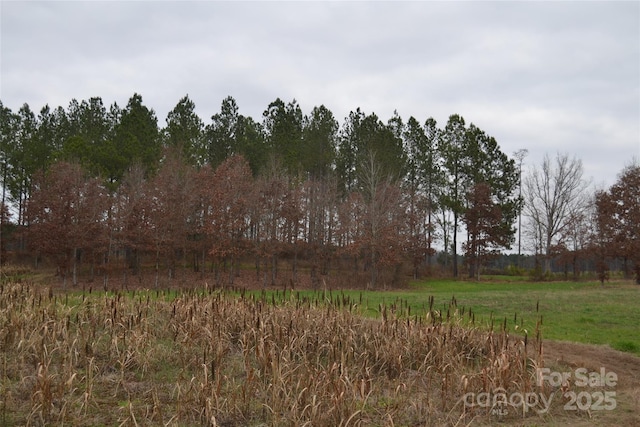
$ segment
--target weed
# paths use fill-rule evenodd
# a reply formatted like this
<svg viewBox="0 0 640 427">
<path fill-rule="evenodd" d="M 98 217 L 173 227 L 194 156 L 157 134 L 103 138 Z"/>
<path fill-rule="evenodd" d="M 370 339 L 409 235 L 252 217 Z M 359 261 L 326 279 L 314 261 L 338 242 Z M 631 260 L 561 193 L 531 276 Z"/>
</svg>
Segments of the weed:
<svg viewBox="0 0 640 427">
<path fill-rule="evenodd" d="M 489 330 L 472 325 L 473 311 L 458 307 L 456 298 L 440 308 L 431 301 L 427 310 L 419 314 L 401 299 L 378 305 L 379 319 L 362 317 L 363 298 L 328 292 L 316 300 L 296 294 L 241 294 L 209 289 L 175 292 L 97 293 L 59 297 L 23 284 L 5 284 L 0 291 L 0 342 L 3 352 L 1 418 L 16 424 L 129 425 L 250 425 L 435 425 L 463 423 L 488 415 L 484 411 L 459 404 L 464 393 L 489 391 L 498 388 L 523 392 L 531 389 L 534 380 L 533 367 L 541 365 L 541 340 L 535 330 L 523 338 L 510 333 L 501 319 Z"/>
</svg>

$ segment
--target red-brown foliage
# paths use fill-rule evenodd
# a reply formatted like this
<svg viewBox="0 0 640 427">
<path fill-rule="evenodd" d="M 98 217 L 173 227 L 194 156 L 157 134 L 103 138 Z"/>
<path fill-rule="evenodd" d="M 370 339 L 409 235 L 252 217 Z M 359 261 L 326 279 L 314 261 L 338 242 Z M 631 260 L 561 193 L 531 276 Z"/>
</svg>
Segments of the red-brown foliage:
<svg viewBox="0 0 640 427">
<path fill-rule="evenodd" d="M 28 227 L 28 240 L 32 249 L 37 253 L 50 256 L 56 263 L 61 275 L 65 278 L 73 266 L 74 284 L 76 284 L 75 267 L 81 251 L 98 250 L 104 243 L 106 230 L 104 226 L 108 204 L 107 192 L 96 178 L 88 178 L 84 170 L 78 164 L 59 162 L 52 166 L 46 174 L 40 174 L 35 180 L 27 208 Z"/>
<path fill-rule="evenodd" d="M 598 234 L 598 240 L 602 257 L 609 256 L 622 258 L 626 264 L 631 266 L 636 275 L 636 282 L 640 285 L 640 166 L 635 165 L 625 169 L 615 184 L 606 192 L 597 193 L 596 199 Z"/>
</svg>

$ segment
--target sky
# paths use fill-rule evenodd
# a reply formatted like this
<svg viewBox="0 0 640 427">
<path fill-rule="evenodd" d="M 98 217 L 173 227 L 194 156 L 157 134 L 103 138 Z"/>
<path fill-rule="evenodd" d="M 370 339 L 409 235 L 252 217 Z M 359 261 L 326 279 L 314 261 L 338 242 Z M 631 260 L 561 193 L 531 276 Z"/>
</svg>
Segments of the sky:
<svg viewBox="0 0 640 427">
<path fill-rule="evenodd" d="M 305 115 L 320 104 L 329 108 L 340 123 L 357 108 L 386 122 L 396 111 L 406 122 L 411 115 L 421 122 L 432 116 L 443 129 L 449 116 L 456 113 L 494 137 L 507 155 L 527 148 L 524 171 L 540 164 L 545 155 L 567 154 L 582 161 L 585 179 L 605 190 L 632 159 L 640 160 L 640 1 L 484 2 L 358 2 L 82 1 L 0 1 L 0 101 L 15 112 L 26 102 L 37 113 L 44 106 L 68 108 L 70 101 L 100 97 L 107 106 L 115 102 L 123 108 L 134 93 L 140 93 L 146 106 L 155 110 L 160 127 L 165 125 L 167 114 L 186 94 L 195 104 L 197 113 L 207 125 L 227 96 L 234 97 L 242 114 L 261 122 L 263 110 L 278 97 L 286 102 L 297 100 Z"/>
</svg>

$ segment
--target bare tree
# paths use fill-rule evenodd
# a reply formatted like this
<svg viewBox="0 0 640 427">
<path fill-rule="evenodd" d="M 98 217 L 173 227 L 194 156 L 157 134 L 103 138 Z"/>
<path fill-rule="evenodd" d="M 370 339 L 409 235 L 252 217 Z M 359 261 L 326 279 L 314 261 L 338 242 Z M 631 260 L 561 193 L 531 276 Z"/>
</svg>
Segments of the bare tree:
<svg viewBox="0 0 640 427">
<path fill-rule="evenodd" d="M 368 257 L 367 263 L 371 273 L 370 287 L 375 288 L 377 284 L 380 268 L 385 265 L 395 265 L 399 262 L 400 248 L 399 235 L 400 217 L 403 213 L 400 192 L 393 175 L 386 174 L 382 167 L 382 163 L 377 160 L 375 152 L 369 151 L 359 170 L 360 189 L 366 210 L 363 232 L 360 236 L 361 245 Z"/>
<path fill-rule="evenodd" d="M 178 256 L 182 256 L 187 243 L 186 239 L 189 233 L 189 220 L 193 215 L 197 201 L 194 184 L 195 169 L 184 162 L 181 151 L 176 149 L 168 149 L 158 172 L 148 183 L 149 187 L 148 193 L 149 197 L 148 203 L 150 224 L 150 236 L 156 256 L 155 263 L 155 287 L 159 286 L 159 266 L 161 255 L 166 261 L 170 280 L 176 278 Z"/>
<path fill-rule="evenodd" d="M 317 178 L 309 178 L 302 186 L 302 209 L 306 216 L 303 222 L 305 240 L 306 256 L 310 264 L 310 276 L 313 287 L 317 288 L 320 280 L 318 273 L 325 275 L 328 274 L 329 263 L 332 257 L 335 229 L 337 202 L 337 185 L 335 179 L 329 176 Z"/>
<path fill-rule="evenodd" d="M 210 213 L 206 227 L 208 234 L 211 238 L 211 244 L 210 253 L 217 261 L 226 264 L 229 260 L 228 283 L 233 286 L 235 274 L 239 274 L 238 258 L 246 252 L 247 243 L 245 238 L 246 230 L 249 226 L 249 208 L 253 201 L 253 181 L 249 164 L 243 156 L 235 155 L 228 158 L 217 167 L 208 186 L 209 190 Z M 216 268 L 216 280 L 220 282 L 219 264 Z"/>
<path fill-rule="evenodd" d="M 569 267 L 571 267 L 573 276 L 573 280 L 578 280 L 581 270 L 580 263 L 587 258 L 591 244 L 593 227 L 592 220 L 594 216 L 594 207 L 591 201 L 584 209 L 570 214 L 561 242 L 558 246 L 559 250 L 559 258 L 560 264 L 564 266 L 565 272 L 565 279 L 568 278 Z"/>
<path fill-rule="evenodd" d="M 127 287 L 127 277 L 129 268 L 141 281 L 140 260 L 141 255 L 151 250 L 153 245 L 151 235 L 150 203 L 151 198 L 149 194 L 150 188 L 145 177 L 145 171 L 141 163 L 135 163 L 125 173 L 121 182 L 115 198 L 113 235 L 114 243 L 124 255 L 123 260 L 123 275 L 122 286 Z"/>
<path fill-rule="evenodd" d="M 264 268 L 263 285 L 266 286 L 269 279 L 268 275 L 269 265 L 271 271 L 270 284 L 275 286 L 277 277 L 278 258 L 282 251 L 284 214 L 285 203 L 289 193 L 290 187 L 288 177 L 284 169 L 276 158 L 272 158 L 264 172 L 258 177 L 255 184 L 256 194 L 253 204 L 252 220 L 255 250 L 259 259 L 262 259 Z M 259 261 L 256 270 L 259 276 Z"/>
<path fill-rule="evenodd" d="M 517 161 L 518 167 L 518 174 L 519 178 L 518 183 L 519 194 L 518 197 L 522 200 L 522 166 L 524 159 L 528 153 L 528 149 L 519 149 L 514 153 L 514 157 Z M 520 268 L 521 248 L 522 224 L 522 211 L 520 210 L 518 217 L 518 250 L 517 267 Z"/>
<path fill-rule="evenodd" d="M 524 211 L 529 220 L 528 227 L 529 235 L 533 240 L 537 255 L 544 255 L 544 273 L 549 273 L 551 268 L 551 259 L 554 254 L 554 247 L 560 246 L 572 219 L 587 207 L 588 201 L 586 194 L 588 183 L 582 177 L 583 173 L 582 162 L 575 158 L 570 159 L 567 154 L 559 153 L 553 161 L 547 154 L 540 168 L 535 167 L 527 176 L 524 183 L 525 203 Z"/>
</svg>

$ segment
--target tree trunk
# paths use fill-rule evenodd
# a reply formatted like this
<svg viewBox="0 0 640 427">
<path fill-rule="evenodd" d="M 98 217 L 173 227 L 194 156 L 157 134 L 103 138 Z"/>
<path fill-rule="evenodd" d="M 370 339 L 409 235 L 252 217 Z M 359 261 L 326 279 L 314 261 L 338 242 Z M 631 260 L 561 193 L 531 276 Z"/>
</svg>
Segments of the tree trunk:
<svg viewBox="0 0 640 427">
<path fill-rule="evenodd" d="M 477 280 L 480 281 L 480 272 L 481 268 L 480 259 L 480 255 L 479 250 L 476 254 L 476 264 L 477 276 Z"/>
<path fill-rule="evenodd" d="M 214 278 L 216 285 L 221 285 L 220 262 L 216 262 L 214 265 Z"/>
<path fill-rule="evenodd" d="M 317 270 L 317 265 L 315 261 L 312 261 L 311 269 L 310 270 L 310 274 L 312 286 L 313 289 L 317 289 L 318 287 L 319 282 Z"/>
<path fill-rule="evenodd" d="M 200 265 L 201 273 L 201 277 L 203 280 L 205 276 L 206 264 L 206 251 L 204 247 L 202 249 L 201 267 Z"/>
<path fill-rule="evenodd" d="M 468 258 L 469 270 L 469 279 L 474 279 L 476 276 L 476 268 L 477 252 L 475 248 L 475 245 L 472 245 L 472 250 L 468 252 L 472 255 Z"/>
<path fill-rule="evenodd" d="M 370 285 L 371 289 L 375 289 L 375 288 L 377 284 L 377 276 L 376 257 L 375 248 L 371 248 L 370 260 L 371 266 L 370 264 L 371 272 L 371 281 Z"/>
<path fill-rule="evenodd" d="M 271 284 L 273 287 L 276 283 L 277 275 L 277 255 L 273 254 L 271 260 Z"/>
<path fill-rule="evenodd" d="M 430 277 L 431 273 L 432 253 L 432 219 L 431 202 L 429 202 L 428 214 L 427 233 L 427 273 Z"/>
<path fill-rule="evenodd" d="M 458 276 L 458 270 L 457 247 L 457 237 L 458 215 L 454 211 L 453 237 L 452 245 L 453 261 L 453 275 L 456 279 Z"/>
<path fill-rule="evenodd" d="M 269 262 L 267 257 L 264 257 L 263 266 L 263 287 L 266 287 L 268 282 L 268 262 Z"/>
<path fill-rule="evenodd" d="M 73 250 L 73 254 L 72 275 L 72 283 L 73 287 L 76 287 L 78 283 L 77 280 L 77 252 L 78 248 L 74 248 Z"/>
<path fill-rule="evenodd" d="M 122 287 L 123 291 L 127 286 L 127 273 L 128 265 L 127 267 L 126 262 L 125 260 L 125 265 L 123 269 L 123 274 Z"/>
<path fill-rule="evenodd" d="M 0 266 L 3 264 L 4 260 L 2 257 L 3 237 L 2 233 L 4 226 L 4 211 L 6 196 L 6 185 L 2 185 L 2 194 L 0 204 Z M 5 183 L 7 182 L 7 166 L 6 161 L 3 164 L 3 175 L 2 182 Z"/>
<path fill-rule="evenodd" d="M 158 247 L 156 251 L 155 270 L 155 274 L 154 285 L 155 289 L 158 289 L 159 283 L 159 250 Z"/>
<path fill-rule="evenodd" d="M 294 246 L 294 250 L 293 269 L 293 282 L 295 285 L 298 281 L 297 272 L 297 248 L 298 247 Z"/>
<path fill-rule="evenodd" d="M 234 283 L 234 267 L 236 262 L 235 257 L 232 256 L 230 262 L 228 279 L 228 283 L 229 285 L 233 285 Z"/>
<path fill-rule="evenodd" d="M 544 264 L 544 275 L 547 275 L 551 273 L 551 258 L 549 254 L 545 255 Z"/>
</svg>

